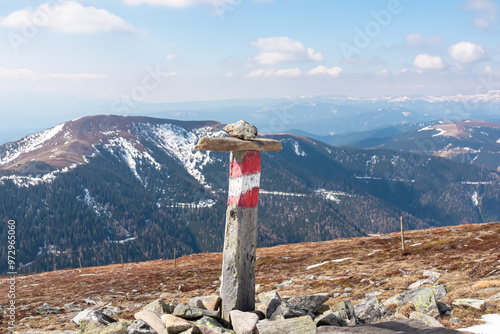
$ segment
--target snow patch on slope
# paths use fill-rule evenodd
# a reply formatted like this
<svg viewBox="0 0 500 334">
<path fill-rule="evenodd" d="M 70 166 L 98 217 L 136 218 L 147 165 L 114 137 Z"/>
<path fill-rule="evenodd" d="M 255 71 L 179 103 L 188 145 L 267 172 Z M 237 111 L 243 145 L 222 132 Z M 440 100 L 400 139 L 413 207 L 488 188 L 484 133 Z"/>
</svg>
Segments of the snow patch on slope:
<svg viewBox="0 0 500 334">
<path fill-rule="evenodd" d="M 74 164 L 70 166 L 62 169 L 54 171 L 41 176 L 18 176 L 16 175 L 4 176 L 0 178 L 0 184 L 3 185 L 6 181 L 11 180 L 16 186 L 21 187 L 25 187 L 27 188 L 31 186 L 35 186 L 42 183 L 50 183 L 54 181 L 59 174 L 68 172 L 70 170 L 76 168 L 79 164 Z"/>
<path fill-rule="evenodd" d="M 110 139 L 109 144 L 103 146 L 108 150 L 114 155 L 119 154 L 122 158 L 128 165 L 133 174 L 139 179 L 142 184 L 143 181 L 138 173 L 137 168 L 137 161 L 142 160 L 140 161 L 147 160 L 154 166 L 158 169 L 162 168 L 148 152 L 141 152 L 136 148 L 134 144 L 121 137 Z"/>
<path fill-rule="evenodd" d="M 330 191 L 323 189 L 318 189 L 314 191 L 314 192 L 328 200 L 332 201 L 338 204 L 341 202 L 340 196 L 345 197 L 352 197 L 352 196 L 344 192 L 336 191 Z"/>
<path fill-rule="evenodd" d="M 12 150 L 7 150 L 2 157 L 0 155 L 0 166 L 10 163 L 15 160 L 22 155 L 36 150 L 41 148 L 43 144 L 52 138 L 60 132 L 64 128 L 64 123 L 56 126 L 50 129 L 44 131 L 24 138 L 17 142 L 19 146 Z"/>
<path fill-rule="evenodd" d="M 201 171 L 205 165 L 214 161 L 210 156 L 210 152 L 202 151 L 195 151 L 194 147 L 200 137 L 221 137 L 225 136 L 225 131 L 219 131 L 214 132 L 211 126 L 196 129 L 191 132 L 181 127 L 171 124 L 154 125 L 146 124 L 138 124 L 136 127 L 138 131 L 148 139 L 152 141 L 161 148 L 169 155 L 175 158 L 181 162 L 188 173 L 196 179 L 201 184 L 207 185 L 205 179 Z"/>
</svg>

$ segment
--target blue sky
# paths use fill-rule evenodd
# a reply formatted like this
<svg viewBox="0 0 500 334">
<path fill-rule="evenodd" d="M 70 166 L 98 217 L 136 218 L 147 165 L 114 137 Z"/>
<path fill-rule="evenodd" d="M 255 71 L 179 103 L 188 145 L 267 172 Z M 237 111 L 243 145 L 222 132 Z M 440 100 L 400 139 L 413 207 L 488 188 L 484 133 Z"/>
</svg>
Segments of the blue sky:
<svg viewBox="0 0 500 334">
<path fill-rule="evenodd" d="M 65 113 L 57 107 L 74 104 L 75 111 L 90 102 L 101 105 L 99 112 L 118 113 L 124 104 L 133 104 L 241 98 L 280 97 L 302 95 L 347 95 L 361 97 L 391 95 L 440 95 L 485 93 L 483 78 L 500 78 L 499 1 L 485 0 L 412 0 L 359 1 L 317 0 L 82 0 L 78 1 L 52 0 L 48 1 L 0 0 L 0 95 L 9 120 L 33 115 L 35 106 L 38 114 Z M 490 89 L 500 89 L 499 79 Z"/>
</svg>

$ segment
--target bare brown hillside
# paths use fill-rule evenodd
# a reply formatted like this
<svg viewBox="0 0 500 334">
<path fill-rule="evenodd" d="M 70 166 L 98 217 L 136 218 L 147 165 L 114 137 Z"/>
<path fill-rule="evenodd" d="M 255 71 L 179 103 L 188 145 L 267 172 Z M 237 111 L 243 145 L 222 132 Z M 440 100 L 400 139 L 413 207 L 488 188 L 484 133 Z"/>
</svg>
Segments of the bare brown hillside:
<svg viewBox="0 0 500 334">
<path fill-rule="evenodd" d="M 258 292 L 276 289 L 276 284 L 291 280 L 290 285 L 279 288 L 280 296 L 288 296 L 326 292 L 331 296 L 327 304 L 333 307 L 344 299 L 349 299 L 355 304 L 364 299 L 367 293 L 381 290 L 378 298 L 382 301 L 406 290 L 410 284 L 421 279 L 423 270 L 433 269 L 443 275 L 437 282 L 446 285 L 448 292 L 446 303 L 450 305 L 454 299 L 467 298 L 487 299 L 500 291 L 500 223 L 476 224 L 406 232 L 406 253 L 401 253 L 400 233 L 377 236 L 335 240 L 326 242 L 291 244 L 258 250 L 257 272 L 256 283 L 260 285 Z M 88 302 L 120 307 L 120 318 L 129 319 L 147 303 L 162 296 L 165 301 L 176 303 L 186 301 L 195 296 L 218 292 L 222 257 L 220 253 L 205 253 L 181 257 L 174 268 L 174 260 L 167 260 L 113 265 L 80 269 L 68 269 L 41 274 L 19 275 L 17 281 L 18 330 L 74 330 L 77 326 L 69 322 L 75 311 L 65 305 L 70 303 L 83 309 L 89 307 Z M 445 319 L 441 322 L 448 328 L 466 327 L 477 323 L 482 312 L 455 308 L 450 315 L 462 319 L 461 324 L 453 325 Z M 62 308 L 59 314 L 38 314 L 36 308 L 44 304 Z M 0 284 L 0 304 L 6 306 L 8 284 L 4 278 Z M 500 301 L 487 301 L 490 305 L 483 313 L 500 313 Z M 0 332 L 6 328 L 5 318 L 0 325 Z M 330 261 L 310 269 L 306 267 Z"/>
</svg>

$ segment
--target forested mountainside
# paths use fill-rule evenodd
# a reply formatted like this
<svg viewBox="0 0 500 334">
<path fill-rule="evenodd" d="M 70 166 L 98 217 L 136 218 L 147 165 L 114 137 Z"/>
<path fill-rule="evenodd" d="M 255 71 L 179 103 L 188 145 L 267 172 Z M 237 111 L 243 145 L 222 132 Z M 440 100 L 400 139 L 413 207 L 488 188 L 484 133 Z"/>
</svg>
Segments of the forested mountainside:
<svg viewBox="0 0 500 334">
<path fill-rule="evenodd" d="M 226 136 L 219 122 L 187 122 L 143 117 L 91 116 L 64 123 L 41 133 L 0 146 L 0 220 L 16 220 L 18 262 L 24 265 L 23 271 L 41 271 L 81 266 L 88 266 L 173 257 L 175 248 L 178 255 L 198 252 L 221 251 L 223 242 L 228 180 L 228 153 L 194 151 L 193 147 L 200 136 Z M 500 220 L 500 181 L 497 172 L 486 167 L 453 161 L 438 157 L 379 149 L 339 148 L 297 135 L 282 134 L 270 136 L 283 142 L 283 152 L 262 152 L 262 170 L 259 212 L 259 247 L 306 241 L 315 241 L 399 230 L 399 217 L 404 216 L 408 229 Z M 0 240 L 0 255 L 6 257 L 6 240 Z M 6 224 L 2 224 L 0 234 L 6 235 Z M 0 272 L 7 272 L 6 264 L 0 264 Z"/>
</svg>

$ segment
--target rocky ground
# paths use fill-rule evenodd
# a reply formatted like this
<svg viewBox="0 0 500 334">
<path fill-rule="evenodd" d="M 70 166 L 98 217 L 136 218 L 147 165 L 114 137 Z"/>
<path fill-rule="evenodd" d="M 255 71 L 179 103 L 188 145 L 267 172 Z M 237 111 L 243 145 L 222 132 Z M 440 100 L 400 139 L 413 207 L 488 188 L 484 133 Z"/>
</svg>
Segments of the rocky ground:
<svg viewBox="0 0 500 334">
<path fill-rule="evenodd" d="M 500 313 L 500 223 L 467 225 L 406 232 L 405 252 L 401 251 L 400 233 L 377 236 L 336 240 L 324 242 L 295 244 L 259 249 L 256 273 L 257 293 L 275 291 L 280 297 L 281 310 L 273 318 L 278 321 L 285 317 L 290 297 L 319 295 L 329 297 L 319 311 L 334 315 L 328 321 L 350 321 L 348 316 L 342 317 L 339 307 L 349 310 L 352 303 L 357 317 L 351 324 L 376 321 L 362 311 L 363 305 L 384 305 L 384 307 L 364 307 L 378 310 L 384 320 L 401 318 L 405 326 L 414 323 L 414 318 L 428 321 L 437 320 L 436 326 L 441 325 L 449 329 L 468 327 L 480 323 L 481 314 Z M 40 274 L 18 275 L 16 292 L 17 318 L 17 331 L 76 331 L 79 327 L 70 319 L 90 307 L 124 323 L 135 320 L 145 305 L 160 299 L 173 308 L 199 296 L 217 294 L 220 284 L 219 280 L 222 257 L 220 253 L 204 253 L 179 258 L 175 267 L 173 260 L 155 261 L 79 269 L 70 269 Z M 7 306 L 8 282 L 4 279 L 0 283 L 0 309 Z M 5 318 L 0 321 L 0 332 L 6 332 L 7 323 Z M 309 310 L 301 304 L 294 307 L 305 312 L 307 321 Z M 266 313 L 268 307 L 263 302 L 258 308 Z M 327 326 L 317 333 L 330 333 Z M 342 332 L 353 329 L 342 327 Z M 262 301 L 257 295 L 257 303 Z"/>
</svg>

